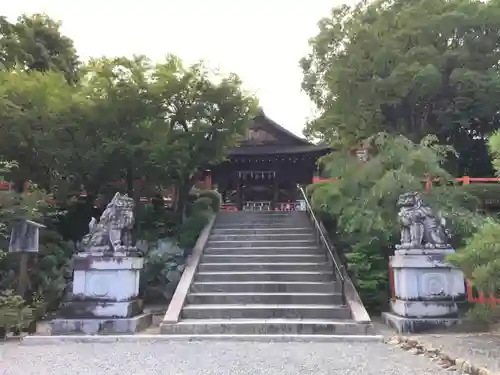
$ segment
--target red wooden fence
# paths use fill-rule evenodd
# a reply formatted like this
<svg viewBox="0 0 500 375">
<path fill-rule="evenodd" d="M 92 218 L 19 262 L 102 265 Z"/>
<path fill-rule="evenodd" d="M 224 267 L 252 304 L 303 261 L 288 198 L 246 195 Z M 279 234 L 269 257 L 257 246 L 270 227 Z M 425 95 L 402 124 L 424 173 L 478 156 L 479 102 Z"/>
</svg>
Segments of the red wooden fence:
<svg viewBox="0 0 500 375">
<path fill-rule="evenodd" d="M 470 282 L 466 279 L 466 288 L 467 300 L 471 303 L 487 304 L 488 303 L 493 307 L 500 303 L 500 298 L 496 296 L 494 292 L 488 295 L 481 291 L 475 292 Z"/>
</svg>

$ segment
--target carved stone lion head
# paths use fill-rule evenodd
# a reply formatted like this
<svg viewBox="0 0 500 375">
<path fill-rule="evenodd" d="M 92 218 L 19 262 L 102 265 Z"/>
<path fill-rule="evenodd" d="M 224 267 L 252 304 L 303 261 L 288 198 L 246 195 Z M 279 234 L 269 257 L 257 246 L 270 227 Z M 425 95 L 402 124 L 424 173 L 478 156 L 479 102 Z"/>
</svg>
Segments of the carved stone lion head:
<svg viewBox="0 0 500 375">
<path fill-rule="evenodd" d="M 116 193 L 115 195 L 109 204 L 108 207 L 113 207 L 115 210 L 120 211 L 133 210 L 135 203 L 133 199 L 134 198 L 129 198 L 127 194 L 121 195 L 120 193 Z"/>
<path fill-rule="evenodd" d="M 398 199 L 397 206 L 400 207 L 420 207 L 422 204 L 422 198 L 419 192 L 407 192 L 407 193 L 401 194 Z"/>
</svg>

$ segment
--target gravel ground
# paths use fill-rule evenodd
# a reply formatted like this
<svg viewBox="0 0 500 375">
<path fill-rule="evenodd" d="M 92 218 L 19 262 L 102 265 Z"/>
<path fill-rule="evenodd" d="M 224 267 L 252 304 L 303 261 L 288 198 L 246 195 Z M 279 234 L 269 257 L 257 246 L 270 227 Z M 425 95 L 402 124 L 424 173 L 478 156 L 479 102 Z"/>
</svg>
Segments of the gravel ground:
<svg viewBox="0 0 500 375">
<path fill-rule="evenodd" d="M 403 351 L 378 342 L 360 343 L 263 343 L 238 342 L 175 342 L 150 342 L 105 344 L 91 343 L 56 345 L 24 345 L 17 343 L 0 344 L 0 375 L 24 375 L 85 374 L 106 375 L 117 374 L 152 375 L 156 374 L 167 375 L 236 375 L 240 374 L 251 375 L 294 375 L 298 374 L 367 375 L 381 374 L 386 375 L 443 375 L 449 372 L 439 369 L 425 357 L 415 356 Z"/>
<path fill-rule="evenodd" d="M 484 366 L 490 370 L 500 372 L 500 334 L 477 333 L 475 334 L 454 334 L 424 335 L 413 335 L 419 341 L 428 343 L 436 348 L 441 348 L 444 352 L 453 357 L 457 357 L 462 358 L 480 366 Z"/>
</svg>

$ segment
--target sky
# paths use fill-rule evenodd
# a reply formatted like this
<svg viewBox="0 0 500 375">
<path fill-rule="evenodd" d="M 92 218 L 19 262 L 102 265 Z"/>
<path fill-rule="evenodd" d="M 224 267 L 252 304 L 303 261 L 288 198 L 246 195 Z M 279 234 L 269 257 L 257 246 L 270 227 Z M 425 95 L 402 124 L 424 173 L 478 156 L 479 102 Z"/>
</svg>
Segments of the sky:
<svg viewBox="0 0 500 375">
<path fill-rule="evenodd" d="M 305 93 L 301 91 L 302 72 L 298 65 L 299 60 L 309 52 L 308 40 L 317 33 L 317 22 L 323 17 L 328 16 L 331 8 L 344 2 L 340 0 L 137 0 L 124 1 L 104 0 L 67 1 L 62 0 L 3 0 L 0 9 L 0 14 L 13 20 L 22 13 L 44 13 L 63 22 L 62 32 L 74 40 L 78 53 L 83 58 L 105 56 L 131 56 L 135 54 L 143 54 L 154 60 L 161 60 L 167 53 L 174 53 L 189 64 L 204 59 L 210 67 L 217 68 L 222 72 L 235 72 L 242 78 L 245 88 L 256 94 L 266 115 L 296 134 L 300 135 L 307 119 L 313 115 L 314 108 Z"/>
</svg>

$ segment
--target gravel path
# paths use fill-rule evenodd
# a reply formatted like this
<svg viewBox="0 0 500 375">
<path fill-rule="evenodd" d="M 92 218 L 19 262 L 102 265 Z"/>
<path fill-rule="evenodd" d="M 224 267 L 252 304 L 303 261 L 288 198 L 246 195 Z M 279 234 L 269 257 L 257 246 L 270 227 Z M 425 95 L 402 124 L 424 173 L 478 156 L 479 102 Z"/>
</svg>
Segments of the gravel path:
<svg viewBox="0 0 500 375">
<path fill-rule="evenodd" d="M 439 369 L 425 357 L 416 356 L 379 342 L 361 343 L 276 343 L 226 342 L 175 342 L 150 342 L 105 344 L 75 343 L 60 345 L 24 345 L 16 343 L 0 344 L 0 375 L 31 375 L 78 374 L 109 375 L 113 374 L 160 375 L 227 375 L 294 375 L 298 374 L 367 375 L 443 375 L 449 372 Z"/>
<path fill-rule="evenodd" d="M 492 371 L 500 372 L 500 334 L 476 333 L 466 334 L 412 335 L 419 341 L 427 343 L 436 348 L 441 348 L 444 352 L 453 357 L 458 357 L 469 361 L 474 364 L 485 367 Z"/>
</svg>

